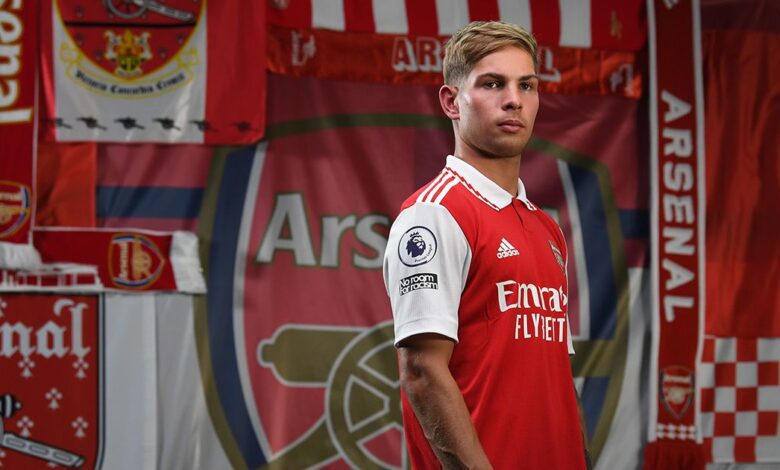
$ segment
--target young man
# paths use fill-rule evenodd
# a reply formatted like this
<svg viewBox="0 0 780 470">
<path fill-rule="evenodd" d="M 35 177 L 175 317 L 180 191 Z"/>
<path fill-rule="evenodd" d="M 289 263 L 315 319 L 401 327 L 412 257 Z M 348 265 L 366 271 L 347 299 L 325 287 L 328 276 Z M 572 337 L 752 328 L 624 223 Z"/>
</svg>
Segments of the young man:
<svg viewBox="0 0 780 470">
<path fill-rule="evenodd" d="M 391 229 L 384 262 L 384 278 L 393 309 L 401 379 L 403 415 L 409 454 L 414 468 L 585 469 L 584 452 L 569 358 L 572 349 L 567 317 L 566 245 L 561 230 L 551 218 L 529 201 L 519 176 L 521 152 L 530 138 L 539 103 L 535 40 L 529 33 L 511 24 L 474 22 L 455 34 L 447 44 L 444 62 L 444 83 L 439 92 L 441 107 L 454 124 L 455 150 L 440 175 L 407 199 Z"/>
</svg>

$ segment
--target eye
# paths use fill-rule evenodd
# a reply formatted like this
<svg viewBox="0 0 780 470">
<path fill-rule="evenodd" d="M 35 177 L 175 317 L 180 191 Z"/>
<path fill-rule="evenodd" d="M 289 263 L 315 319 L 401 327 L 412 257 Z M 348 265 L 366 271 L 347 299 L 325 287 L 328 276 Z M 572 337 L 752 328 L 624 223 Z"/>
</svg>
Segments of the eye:
<svg viewBox="0 0 780 470">
<path fill-rule="evenodd" d="M 496 89 L 501 87 L 501 83 L 500 82 L 495 80 L 490 80 L 492 81 L 488 81 L 483 84 L 483 87 L 489 89 Z"/>
<path fill-rule="evenodd" d="M 525 81 L 520 83 L 520 89 L 523 91 L 534 91 L 536 88 L 536 82 L 532 81 Z"/>
</svg>

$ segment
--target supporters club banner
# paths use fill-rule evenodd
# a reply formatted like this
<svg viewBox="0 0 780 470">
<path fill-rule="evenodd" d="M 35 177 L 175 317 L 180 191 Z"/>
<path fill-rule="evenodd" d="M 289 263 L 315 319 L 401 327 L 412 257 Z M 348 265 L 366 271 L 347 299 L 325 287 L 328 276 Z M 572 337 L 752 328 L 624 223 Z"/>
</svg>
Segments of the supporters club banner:
<svg viewBox="0 0 780 470">
<path fill-rule="evenodd" d="M 122 2 L 110 1 L 85 3 L 73 0 L 41 0 L 44 107 L 42 135 L 48 140 L 67 141 L 154 142 L 180 142 L 214 144 L 255 143 L 263 135 L 265 106 L 265 2 L 240 3 L 208 1 Z M 232 38 L 241 38 L 243 46 L 237 47 Z"/>
<path fill-rule="evenodd" d="M 0 267 L 19 269 L 33 267 L 40 262 L 29 244 L 34 208 L 33 190 L 34 184 L 34 160 L 36 145 L 36 93 L 38 37 L 37 2 L 16 0 L 0 3 L 0 49 L 2 56 L 0 63 L 0 149 Z"/>
<path fill-rule="evenodd" d="M 653 273 L 652 293 L 654 333 L 652 355 L 649 445 L 645 453 L 645 468 L 704 468 L 699 409 L 700 392 L 697 376 L 701 350 L 704 315 L 704 193 L 703 97 L 702 93 L 699 1 L 689 0 L 672 4 L 659 1 L 649 2 L 651 142 L 652 269 Z"/>
<path fill-rule="evenodd" d="M 389 227 L 404 198 L 439 172 L 452 145 L 451 123 L 439 114 L 435 86 L 397 87 L 356 82 L 324 81 L 271 75 L 268 139 L 254 148 L 247 148 L 216 159 L 199 224 L 200 237 L 211 242 L 203 248 L 209 294 L 197 313 L 198 347 L 204 370 L 204 384 L 211 418 L 220 430 L 219 437 L 233 467 L 299 468 L 326 465 L 350 465 L 357 468 L 406 468 L 391 314 L 380 270 Z M 595 456 L 610 468 L 636 468 L 642 437 L 638 432 L 611 432 L 631 428 L 641 418 L 635 405 L 639 391 L 643 327 L 630 320 L 647 314 L 638 289 L 646 278 L 644 267 L 647 246 L 646 199 L 634 178 L 644 161 L 631 117 L 637 112 L 637 101 L 618 98 L 603 101 L 590 97 L 544 96 L 544 119 L 537 122 L 536 137 L 524 155 L 523 172 L 531 199 L 557 217 L 569 241 L 570 316 L 578 354 L 573 365 L 585 401 L 587 426 Z M 575 109 L 586 109 L 591 121 L 573 115 Z"/>
</svg>

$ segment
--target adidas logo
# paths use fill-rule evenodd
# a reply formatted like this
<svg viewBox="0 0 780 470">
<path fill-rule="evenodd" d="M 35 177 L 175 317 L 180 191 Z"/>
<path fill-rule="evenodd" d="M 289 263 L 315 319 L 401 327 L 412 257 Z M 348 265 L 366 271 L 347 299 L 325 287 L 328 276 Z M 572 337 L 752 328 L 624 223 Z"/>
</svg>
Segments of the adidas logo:
<svg viewBox="0 0 780 470">
<path fill-rule="evenodd" d="M 504 238 L 502 237 L 500 245 L 497 252 L 497 257 L 498 259 L 514 256 L 519 256 L 519 251 Z"/>
</svg>

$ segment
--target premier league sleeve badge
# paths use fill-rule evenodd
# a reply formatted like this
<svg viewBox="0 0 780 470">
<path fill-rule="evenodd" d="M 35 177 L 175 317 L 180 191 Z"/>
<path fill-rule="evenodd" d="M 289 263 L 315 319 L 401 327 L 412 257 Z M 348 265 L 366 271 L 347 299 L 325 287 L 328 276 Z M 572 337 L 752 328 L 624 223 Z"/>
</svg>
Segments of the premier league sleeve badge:
<svg viewBox="0 0 780 470">
<path fill-rule="evenodd" d="M 422 265 L 429 262 L 435 257 L 437 250 L 437 241 L 435 236 L 432 231 L 425 227 L 421 226 L 415 226 L 406 231 L 400 239 L 398 247 L 398 255 L 401 262 L 405 265 L 411 267 Z"/>
</svg>

